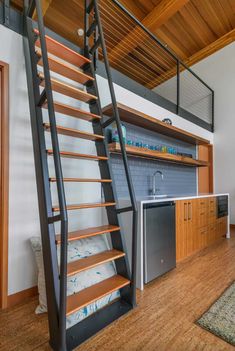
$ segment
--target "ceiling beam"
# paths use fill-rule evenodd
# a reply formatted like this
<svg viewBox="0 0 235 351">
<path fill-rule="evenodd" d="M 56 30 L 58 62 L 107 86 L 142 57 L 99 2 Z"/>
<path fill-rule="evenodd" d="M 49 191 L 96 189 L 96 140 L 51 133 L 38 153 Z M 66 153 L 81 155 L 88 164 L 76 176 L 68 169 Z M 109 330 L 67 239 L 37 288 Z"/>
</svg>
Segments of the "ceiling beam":
<svg viewBox="0 0 235 351">
<path fill-rule="evenodd" d="M 204 48 L 197 52 L 183 62 L 189 67 L 193 65 L 212 54 L 226 46 L 235 41 L 235 29 L 233 29 L 233 30 L 227 33 L 223 36 L 210 44 Z M 175 67 L 170 70 L 159 76 L 155 79 L 150 82 L 145 86 L 150 89 L 151 89 L 173 77 L 176 75 L 176 67 Z M 182 72 L 183 68 L 182 66 L 181 70 Z"/>
<path fill-rule="evenodd" d="M 227 33 L 223 36 L 218 39 L 207 46 L 193 55 L 184 62 L 189 66 L 190 66 L 198 62 L 208 56 L 214 53 L 224 47 L 235 41 L 235 29 L 233 29 L 233 30 Z"/>
<path fill-rule="evenodd" d="M 41 3 L 42 12 L 43 16 L 44 17 L 52 1 L 53 0 L 42 0 Z M 36 19 L 37 17 L 37 15 L 36 8 L 33 14 L 33 17 L 31 18 Z"/>
<path fill-rule="evenodd" d="M 161 0 L 161 2 L 156 6 L 153 9 L 141 22 L 145 27 L 151 31 L 154 31 L 162 25 L 185 5 L 189 0 Z M 137 25 L 133 29 L 133 30 L 126 35 L 115 47 L 109 54 L 109 59 L 112 64 L 122 58 L 121 57 L 125 56 L 137 47 L 141 43 L 148 37 L 147 33 L 146 36 L 141 28 L 141 27 Z"/>
</svg>

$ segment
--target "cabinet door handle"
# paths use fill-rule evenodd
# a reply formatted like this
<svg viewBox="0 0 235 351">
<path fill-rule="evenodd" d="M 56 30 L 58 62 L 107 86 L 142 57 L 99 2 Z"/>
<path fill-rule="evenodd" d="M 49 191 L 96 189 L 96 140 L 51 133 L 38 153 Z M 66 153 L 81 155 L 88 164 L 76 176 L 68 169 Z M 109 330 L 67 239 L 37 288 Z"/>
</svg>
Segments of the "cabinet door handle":
<svg viewBox="0 0 235 351">
<path fill-rule="evenodd" d="M 188 205 L 188 220 L 191 220 L 192 218 L 192 203 L 189 202 Z"/>
<path fill-rule="evenodd" d="M 188 219 L 188 214 L 187 212 L 188 208 L 188 204 L 186 203 L 184 203 L 184 221 L 187 221 Z"/>
</svg>

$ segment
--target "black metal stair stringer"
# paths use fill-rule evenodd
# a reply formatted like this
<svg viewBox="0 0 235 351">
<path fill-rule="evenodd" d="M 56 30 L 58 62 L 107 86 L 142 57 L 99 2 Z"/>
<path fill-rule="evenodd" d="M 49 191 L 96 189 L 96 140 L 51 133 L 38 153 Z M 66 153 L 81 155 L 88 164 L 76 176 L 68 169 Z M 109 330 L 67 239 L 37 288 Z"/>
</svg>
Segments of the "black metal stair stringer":
<svg viewBox="0 0 235 351">
<path fill-rule="evenodd" d="M 50 343 L 54 350 L 59 350 L 58 340 L 59 338 L 58 319 L 59 305 L 59 274 L 57 258 L 57 249 L 55 241 L 55 231 L 53 219 L 51 191 L 50 190 L 49 173 L 47 161 L 46 145 L 43 126 L 43 121 L 42 110 L 36 103 L 40 98 L 40 92 L 37 74 L 37 59 L 34 48 L 34 36 L 32 22 L 25 12 L 24 17 L 24 49 L 26 64 L 27 81 L 29 96 L 29 101 L 32 135 L 34 155 L 36 176 L 38 200 L 40 219 L 41 234 L 43 251 L 44 266 L 47 267 L 45 277 L 47 296 L 49 329 L 50 331 Z"/>
<path fill-rule="evenodd" d="M 132 304 L 133 308 L 136 304 L 136 265 L 137 243 L 137 206 L 130 171 L 128 164 L 126 151 L 122 133 L 122 129 L 117 104 L 109 63 L 102 25 L 99 11 L 98 0 L 85 0 L 84 39 L 84 54 L 86 57 L 91 59 L 91 64 L 84 67 L 84 70 L 92 75 L 94 79 L 93 83 L 87 86 L 87 90 L 97 95 L 98 97 L 96 104 L 90 105 L 90 111 L 99 114 L 102 118 L 99 124 L 93 124 L 94 129 L 105 135 L 105 129 L 111 121 L 116 123 L 118 132 L 122 158 L 127 182 L 130 198 L 131 206 L 120 210 L 115 207 L 115 215 L 118 221 L 118 213 L 132 211 L 132 253 L 130 282 L 131 281 L 128 301 Z M 99 48 L 101 50 L 104 62 L 111 101 L 113 108 L 113 117 L 111 117 L 109 121 L 104 121 L 100 102 L 99 91 L 96 80 L 95 69 L 97 60 L 99 53 Z M 97 143 L 97 152 L 105 152 L 109 157 L 109 151 L 105 142 L 103 150 Z M 114 177 L 111 185 L 113 193 L 113 196 L 117 204 L 117 197 L 115 192 Z M 103 187 L 105 196 L 110 196 L 110 190 L 107 185 Z M 120 239 L 125 247 L 125 239 L 122 232 L 120 232 Z M 108 172 L 112 175 L 112 171 L 108 161 Z M 106 174 L 106 171 L 100 166 L 100 170 Z M 91 39 L 93 36 L 93 44 L 91 44 Z M 93 51 L 93 47 L 97 47 L 95 51 Z M 127 263 L 127 270 L 128 268 L 128 261 Z"/>
<path fill-rule="evenodd" d="M 108 157 L 108 162 L 99 162 L 99 167 L 102 180 L 103 179 L 112 179 L 112 183 L 103 183 L 102 185 L 105 202 L 113 202 L 118 203 L 118 199 L 115 186 L 114 178 L 110 164 L 110 157 L 108 149 L 106 140 L 100 142 L 96 142 L 96 148 L 98 156 L 104 156 Z M 100 115 L 102 117 L 101 120 L 92 123 L 94 132 L 96 134 L 103 135 L 105 136 L 104 130 L 102 124 L 103 119 L 99 93 L 94 69 L 93 62 L 85 68 L 85 72 L 91 75 L 95 80 L 87 87 L 87 91 L 92 94 L 96 95 L 98 98 L 95 103 L 90 104 L 90 112 Z M 114 262 L 118 273 L 131 281 L 131 276 L 129 263 L 127 255 Z M 125 238 L 121 230 L 120 230 L 115 233 L 110 233 L 113 248 L 121 251 L 127 253 L 127 247 L 126 249 Z M 118 210 L 116 205 L 112 207 L 106 208 L 107 215 L 109 224 L 121 227 L 120 222 L 120 218 L 118 218 Z M 130 286 L 121 289 L 121 297 L 123 298 L 132 305 L 132 298 L 131 293 Z"/>
</svg>

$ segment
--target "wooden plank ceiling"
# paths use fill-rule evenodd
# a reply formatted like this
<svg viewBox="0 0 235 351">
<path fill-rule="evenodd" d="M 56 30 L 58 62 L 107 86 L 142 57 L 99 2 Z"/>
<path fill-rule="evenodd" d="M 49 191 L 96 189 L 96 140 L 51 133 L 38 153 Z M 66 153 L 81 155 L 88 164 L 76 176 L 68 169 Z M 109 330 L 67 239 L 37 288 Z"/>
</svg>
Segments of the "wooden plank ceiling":
<svg viewBox="0 0 235 351">
<path fill-rule="evenodd" d="M 190 66 L 229 44 L 235 40 L 235 0 L 119 0 L 123 5 L 154 34 L 183 61 Z M 118 70 L 147 87 L 152 89 L 169 78 L 176 74 L 176 62 L 171 56 L 166 54 L 151 38 L 114 4 L 112 0 L 99 0 L 106 42 L 111 65 Z M 82 39 L 77 36 L 77 29 L 83 27 L 83 0 L 42 0 L 44 15 L 45 25 L 57 33 L 82 47 Z M 11 0 L 19 10 L 22 5 L 22 0 Z"/>
</svg>

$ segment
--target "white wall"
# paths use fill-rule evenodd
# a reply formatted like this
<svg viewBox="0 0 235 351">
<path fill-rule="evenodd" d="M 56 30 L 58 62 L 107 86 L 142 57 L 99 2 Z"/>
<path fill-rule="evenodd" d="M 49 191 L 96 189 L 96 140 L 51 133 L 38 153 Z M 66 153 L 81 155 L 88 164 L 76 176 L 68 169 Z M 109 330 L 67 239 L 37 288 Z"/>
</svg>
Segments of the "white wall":
<svg viewBox="0 0 235 351">
<path fill-rule="evenodd" d="M 10 176 L 9 180 L 10 184 L 9 205 L 9 294 L 32 286 L 35 282 L 35 269 L 33 257 L 28 240 L 29 236 L 39 232 L 38 211 L 36 195 L 35 176 L 33 160 L 31 131 L 29 121 L 28 95 L 27 91 L 22 42 L 22 38 L 18 35 L 2 26 L 0 26 L 0 60 L 9 63 L 10 67 L 10 166 Z"/>
<path fill-rule="evenodd" d="M 235 43 L 232 43 L 204 60 L 193 66 L 193 70 L 215 90 L 215 124 L 214 147 L 215 192 L 226 192 L 230 193 L 231 199 L 231 222 L 235 224 L 235 165 L 234 161 L 235 149 L 235 99 L 234 95 L 235 89 Z"/>
<path fill-rule="evenodd" d="M 9 247 L 9 295 L 36 285 L 36 269 L 32 252 L 29 241 L 30 236 L 40 235 L 38 210 L 34 167 L 28 98 L 22 37 L 0 25 L 0 59 L 10 64 L 10 172 Z M 115 85 L 116 96 L 118 101 L 152 116 L 161 119 L 168 116 L 172 119 L 174 125 L 206 138 L 213 140 L 213 135 L 207 131 L 134 94 L 125 89 Z M 99 184 L 87 185 L 70 184 L 66 186 L 67 202 L 70 203 L 99 201 L 101 193 Z M 99 177 L 99 171 L 98 166 L 95 162 L 87 161 L 68 160 L 63 159 L 64 176 L 73 177 Z M 70 230 L 101 224 L 101 210 L 84 210 L 82 211 L 75 211 L 69 215 Z M 95 153 L 94 143 L 88 141 L 71 139 L 61 137 L 61 149 L 89 153 Z M 91 132 L 91 125 L 86 122 L 60 115 L 57 120 L 59 124 Z M 102 77 L 97 77 L 103 106 L 110 103 L 106 82 Z M 81 105 L 72 99 L 63 99 L 63 102 L 79 106 Z M 50 170 L 53 165 L 50 159 Z M 51 143 L 47 136 L 47 144 Z M 56 100 L 60 97 L 55 95 Z M 72 190 L 68 194 L 68 189 Z"/>
<path fill-rule="evenodd" d="M 213 143 L 213 133 L 210 132 L 204 129 L 165 109 L 125 89 L 115 84 L 115 89 L 116 97 L 117 101 L 151 116 L 157 119 L 161 120 L 167 117 L 171 119 L 173 123 L 173 125 L 182 129 L 200 136 L 209 140 Z M 98 82 L 100 89 L 100 94 L 102 102 L 102 106 L 109 105 L 111 101 L 108 89 L 107 83 L 104 78 L 98 76 Z"/>
<path fill-rule="evenodd" d="M 191 113 L 196 116 L 200 116 L 204 121 L 210 124 L 211 122 L 211 111 L 212 95 L 211 91 L 187 70 L 183 70 L 180 74 L 180 107 Z M 176 96 L 177 92 L 177 82 L 176 75 L 156 87 L 157 88 L 152 89 L 161 96 L 171 101 L 176 104 L 177 98 Z"/>
</svg>

